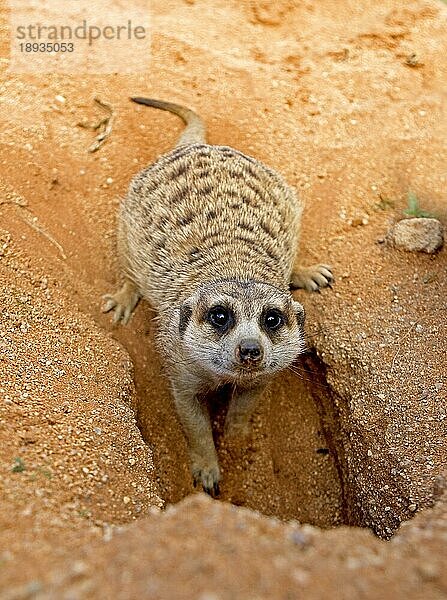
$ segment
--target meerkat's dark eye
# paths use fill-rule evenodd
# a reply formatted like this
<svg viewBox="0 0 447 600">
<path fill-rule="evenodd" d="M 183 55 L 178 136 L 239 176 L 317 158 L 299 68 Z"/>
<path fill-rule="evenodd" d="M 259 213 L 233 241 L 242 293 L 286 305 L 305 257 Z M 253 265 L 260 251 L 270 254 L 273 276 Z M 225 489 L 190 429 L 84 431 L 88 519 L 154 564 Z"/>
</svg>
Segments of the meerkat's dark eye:
<svg viewBox="0 0 447 600">
<path fill-rule="evenodd" d="M 284 323 L 284 316 L 279 310 L 275 309 L 270 309 L 265 312 L 264 318 L 264 324 L 267 329 L 271 331 L 274 331 L 280 328 Z"/>
<path fill-rule="evenodd" d="M 207 315 L 207 319 L 212 326 L 218 329 L 225 329 L 231 324 L 232 320 L 232 315 L 231 311 L 227 308 L 220 306 L 215 306 L 209 310 Z"/>
</svg>

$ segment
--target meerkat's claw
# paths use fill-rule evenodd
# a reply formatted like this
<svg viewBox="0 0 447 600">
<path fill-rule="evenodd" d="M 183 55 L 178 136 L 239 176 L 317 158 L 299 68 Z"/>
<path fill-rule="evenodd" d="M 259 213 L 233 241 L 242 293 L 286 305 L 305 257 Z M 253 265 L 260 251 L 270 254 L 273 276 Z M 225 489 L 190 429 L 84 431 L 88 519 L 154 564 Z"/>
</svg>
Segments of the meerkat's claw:
<svg viewBox="0 0 447 600">
<path fill-rule="evenodd" d="M 220 491 L 219 484 L 215 482 L 211 488 L 205 487 L 207 486 L 202 485 L 203 489 L 203 491 L 213 498 L 213 499 L 217 498 L 220 494 Z"/>
<path fill-rule="evenodd" d="M 114 294 L 107 294 L 102 297 L 105 302 L 102 308 L 102 312 L 106 313 L 112 310 L 114 311 L 113 318 L 113 323 L 118 323 L 127 324 L 139 300 L 139 296 L 134 285 L 130 282 L 126 282 L 119 291 Z"/>
<path fill-rule="evenodd" d="M 194 486 L 201 485 L 205 493 L 209 494 L 213 498 L 217 497 L 220 493 L 219 485 L 220 475 L 219 467 L 217 466 L 207 468 L 203 467 L 201 468 L 193 465 L 192 469 L 194 481 Z"/>
<path fill-rule="evenodd" d="M 103 295 L 102 298 L 105 302 L 105 303 L 102 308 L 102 312 L 105 313 L 109 312 L 111 310 L 116 306 L 116 302 L 113 297 L 107 294 L 108 295 Z"/>
<path fill-rule="evenodd" d="M 200 480 L 198 480 L 194 479 L 194 487 L 196 488 L 200 486 L 201 486 L 203 491 L 207 494 L 213 498 L 215 498 L 219 496 L 220 492 L 219 484 L 218 483 L 214 483 L 211 488 L 206 485 Z"/>
<path fill-rule="evenodd" d="M 121 321 L 124 325 L 127 323 L 130 317 L 131 313 L 127 308 L 118 303 L 115 297 L 111 295 L 105 295 L 102 297 L 105 302 L 104 306 L 102 308 L 102 312 L 106 313 L 113 310 L 113 323 L 117 323 Z"/>
<path fill-rule="evenodd" d="M 300 288 L 315 292 L 320 292 L 320 288 L 327 287 L 332 287 L 331 284 L 334 280 L 331 267 L 323 264 L 317 264 L 309 267 L 301 268 L 293 272 L 290 285 L 291 289 L 298 289 Z"/>
</svg>

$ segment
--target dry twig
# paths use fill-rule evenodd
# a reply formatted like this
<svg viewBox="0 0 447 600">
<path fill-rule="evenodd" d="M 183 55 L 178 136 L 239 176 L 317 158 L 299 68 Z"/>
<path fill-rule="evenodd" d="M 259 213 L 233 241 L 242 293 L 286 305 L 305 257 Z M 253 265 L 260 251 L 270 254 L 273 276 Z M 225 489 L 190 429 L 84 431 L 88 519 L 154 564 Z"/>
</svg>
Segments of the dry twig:
<svg viewBox="0 0 447 600">
<path fill-rule="evenodd" d="M 88 148 L 88 152 L 92 153 L 97 151 L 101 147 L 112 132 L 113 116 L 113 110 L 112 106 L 102 101 L 98 98 L 94 98 L 95 103 L 109 114 L 101 119 L 95 124 L 91 124 L 84 122 L 78 123 L 78 126 L 96 131 L 99 131 L 92 145 Z"/>
</svg>

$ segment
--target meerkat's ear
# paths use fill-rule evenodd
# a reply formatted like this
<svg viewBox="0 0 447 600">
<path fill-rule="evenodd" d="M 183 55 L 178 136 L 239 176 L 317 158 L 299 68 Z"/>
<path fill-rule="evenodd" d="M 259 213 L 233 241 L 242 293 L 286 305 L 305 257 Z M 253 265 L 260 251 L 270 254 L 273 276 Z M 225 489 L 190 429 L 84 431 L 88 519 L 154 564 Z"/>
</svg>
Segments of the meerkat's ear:
<svg viewBox="0 0 447 600">
<path fill-rule="evenodd" d="M 298 324 L 301 328 L 302 327 L 304 326 L 305 318 L 305 312 L 304 308 L 299 302 L 295 301 L 292 302 L 292 307 L 297 319 Z"/>
<path fill-rule="evenodd" d="M 191 304 L 189 300 L 187 300 L 180 306 L 179 317 L 179 333 L 181 338 L 183 338 L 188 325 L 191 319 L 192 313 L 193 312 Z"/>
</svg>

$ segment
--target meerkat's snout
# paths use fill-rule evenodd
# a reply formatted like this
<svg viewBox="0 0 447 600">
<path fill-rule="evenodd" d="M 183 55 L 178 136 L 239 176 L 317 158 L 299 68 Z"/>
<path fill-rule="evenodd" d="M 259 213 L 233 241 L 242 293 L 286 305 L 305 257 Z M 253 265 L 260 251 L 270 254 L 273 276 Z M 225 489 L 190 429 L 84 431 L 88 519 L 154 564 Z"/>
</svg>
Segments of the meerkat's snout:
<svg viewBox="0 0 447 600">
<path fill-rule="evenodd" d="M 237 345 L 235 353 L 236 355 L 236 360 L 245 366 L 257 365 L 261 362 L 263 357 L 264 351 L 262 345 L 256 339 L 252 338 L 248 338 L 243 340 Z"/>
</svg>

